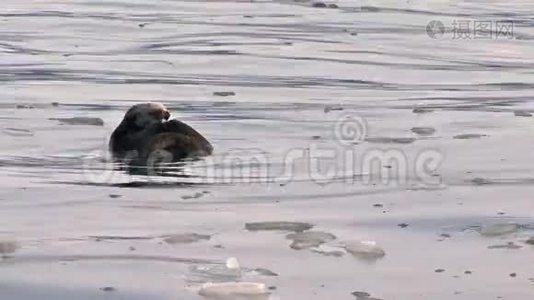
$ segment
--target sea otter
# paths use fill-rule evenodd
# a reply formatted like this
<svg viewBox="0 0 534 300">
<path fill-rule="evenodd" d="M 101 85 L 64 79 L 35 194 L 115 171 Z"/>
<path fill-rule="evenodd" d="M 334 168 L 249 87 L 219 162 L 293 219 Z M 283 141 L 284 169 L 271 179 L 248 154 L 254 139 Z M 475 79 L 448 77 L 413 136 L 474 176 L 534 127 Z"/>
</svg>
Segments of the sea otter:
<svg viewBox="0 0 534 300">
<path fill-rule="evenodd" d="M 115 129 L 110 138 L 109 147 L 110 151 L 115 158 L 120 159 L 127 159 L 136 163 L 145 164 L 149 161 L 155 159 L 161 160 L 162 156 L 169 162 L 174 162 L 188 158 L 211 155 L 213 151 L 212 145 L 199 133 L 188 125 L 175 119 L 169 120 L 171 115 L 164 105 L 157 103 L 144 103 L 135 105 L 128 110 L 119 126 Z"/>
</svg>

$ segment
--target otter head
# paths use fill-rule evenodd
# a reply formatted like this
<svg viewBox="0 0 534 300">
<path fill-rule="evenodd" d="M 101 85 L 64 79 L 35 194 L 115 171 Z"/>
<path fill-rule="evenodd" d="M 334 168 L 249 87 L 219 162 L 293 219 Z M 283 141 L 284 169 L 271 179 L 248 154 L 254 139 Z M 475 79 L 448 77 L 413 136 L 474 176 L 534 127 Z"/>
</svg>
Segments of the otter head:
<svg viewBox="0 0 534 300">
<path fill-rule="evenodd" d="M 146 103 L 135 105 L 128 110 L 124 118 L 125 124 L 130 128 L 143 129 L 155 123 L 159 123 L 170 118 L 170 113 L 163 104 L 157 103 Z"/>
</svg>

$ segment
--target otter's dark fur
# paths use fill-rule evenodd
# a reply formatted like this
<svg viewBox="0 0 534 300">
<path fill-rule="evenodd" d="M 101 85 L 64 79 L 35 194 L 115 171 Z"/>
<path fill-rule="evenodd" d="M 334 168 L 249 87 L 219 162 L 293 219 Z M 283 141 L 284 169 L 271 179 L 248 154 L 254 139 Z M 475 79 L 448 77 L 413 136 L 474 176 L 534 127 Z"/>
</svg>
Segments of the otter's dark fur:
<svg viewBox="0 0 534 300">
<path fill-rule="evenodd" d="M 166 108 L 162 105 L 157 103 L 146 103 L 136 105 L 129 109 L 121 123 L 112 134 L 110 139 L 109 146 L 111 152 L 115 158 L 132 160 L 141 163 L 145 163 L 155 156 L 166 155 L 166 159 L 173 161 L 178 161 L 187 158 L 210 155 L 213 151 L 212 145 L 199 133 L 188 125 L 175 119 L 169 120 L 170 114 Z"/>
</svg>

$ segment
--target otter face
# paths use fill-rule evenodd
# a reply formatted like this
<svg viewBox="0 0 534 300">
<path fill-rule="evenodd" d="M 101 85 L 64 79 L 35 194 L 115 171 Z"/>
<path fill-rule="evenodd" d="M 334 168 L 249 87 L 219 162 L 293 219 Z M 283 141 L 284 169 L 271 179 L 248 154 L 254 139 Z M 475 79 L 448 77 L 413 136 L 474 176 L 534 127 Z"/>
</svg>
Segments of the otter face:
<svg viewBox="0 0 534 300">
<path fill-rule="evenodd" d="M 161 122 L 170 118 L 170 114 L 164 105 L 157 103 L 145 103 L 143 104 L 138 104 L 129 109 L 125 116 L 124 120 L 131 126 L 136 128 L 141 129 L 145 128 L 152 124 Z"/>
</svg>

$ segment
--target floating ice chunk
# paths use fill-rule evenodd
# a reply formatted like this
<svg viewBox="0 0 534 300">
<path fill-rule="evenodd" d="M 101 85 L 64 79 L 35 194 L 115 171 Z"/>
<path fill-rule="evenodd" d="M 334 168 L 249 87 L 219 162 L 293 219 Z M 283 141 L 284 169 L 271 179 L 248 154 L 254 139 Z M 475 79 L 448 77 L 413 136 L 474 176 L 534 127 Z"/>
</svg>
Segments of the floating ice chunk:
<svg viewBox="0 0 534 300">
<path fill-rule="evenodd" d="M 371 297 L 371 295 L 369 293 L 361 291 L 356 291 L 351 294 L 356 297 L 356 300 L 382 300 L 377 298 Z"/>
<path fill-rule="evenodd" d="M 290 234 L 285 237 L 293 241 L 290 247 L 296 250 L 307 249 L 318 246 L 325 243 L 337 239 L 334 235 L 326 232 L 314 231 L 308 231 L 306 232 L 302 232 Z"/>
<path fill-rule="evenodd" d="M 226 267 L 231 270 L 239 270 L 240 268 L 240 264 L 236 257 L 231 257 L 226 260 Z"/>
<path fill-rule="evenodd" d="M 324 107 L 324 113 L 329 113 L 331 111 L 342 111 L 343 109 L 343 107 L 342 106 L 338 106 L 328 105 Z"/>
<path fill-rule="evenodd" d="M 235 96 L 236 94 L 235 92 L 231 91 L 215 91 L 217 92 L 213 92 L 214 97 L 215 96 L 226 97 L 231 96 Z"/>
<path fill-rule="evenodd" d="M 188 282 L 193 283 L 216 282 L 222 282 L 237 281 L 241 279 L 241 269 L 231 269 L 224 265 L 195 265 L 189 267 L 189 273 L 186 277 Z"/>
<path fill-rule="evenodd" d="M 104 122 L 101 118 L 81 117 L 75 117 L 71 118 L 51 118 L 48 120 L 53 120 L 58 121 L 61 123 L 59 124 L 68 125 L 79 125 L 100 126 L 104 126 Z"/>
<path fill-rule="evenodd" d="M 181 197 L 182 199 L 187 200 L 193 199 L 197 199 L 203 196 L 204 195 L 206 194 L 202 192 L 198 192 L 192 195 L 185 195 Z"/>
<path fill-rule="evenodd" d="M 309 249 L 313 252 L 324 255 L 325 256 L 339 257 L 343 256 L 347 253 L 344 249 L 332 246 L 322 244 L 317 247 L 316 247 Z"/>
<path fill-rule="evenodd" d="M 185 233 L 183 234 L 176 234 L 172 235 L 164 236 L 164 241 L 169 244 L 189 244 L 204 240 L 208 240 L 212 237 L 209 235 L 200 234 L 192 233 Z"/>
<path fill-rule="evenodd" d="M 484 137 L 487 137 L 487 135 L 483 134 L 458 134 L 460 135 L 456 135 L 452 138 L 457 139 L 476 139 Z"/>
<path fill-rule="evenodd" d="M 187 281 L 192 283 L 213 282 L 231 282 L 240 280 L 242 275 L 242 270 L 238 259 L 234 257 L 229 257 L 226 261 L 224 265 L 198 265 L 190 266 L 189 269 L 190 273 L 187 277 Z"/>
<path fill-rule="evenodd" d="M 361 291 L 356 291 L 352 293 L 350 293 L 354 296 L 359 300 L 362 299 L 368 299 L 371 295 L 369 293 Z"/>
<path fill-rule="evenodd" d="M 249 231 L 289 231 L 300 232 L 311 229 L 313 225 L 308 223 L 296 222 L 277 221 L 273 222 L 263 222 L 245 223 L 245 229 Z"/>
<path fill-rule="evenodd" d="M 486 236 L 495 236 L 504 235 L 516 232 L 520 227 L 519 224 L 513 223 L 486 223 L 481 225 L 480 231 L 481 235 Z"/>
<path fill-rule="evenodd" d="M 386 252 L 373 241 L 353 241 L 351 242 L 346 242 L 344 246 L 345 249 L 354 256 L 366 259 L 376 259 L 381 258 L 385 256 Z"/>
<path fill-rule="evenodd" d="M 212 299 L 228 300 L 245 299 L 263 300 L 263 299 L 267 300 L 270 294 L 267 288 L 264 283 L 244 282 L 224 282 L 222 283 L 207 283 L 202 286 L 199 292 L 199 295 Z"/>
<path fill-rule="evenodd" d="M 434 134 L 436 131 L 436 129 L 431 127 L 415 127 L 411 128 L 411 131 L 419 135 L 425 136 L 429 136 Z"/>
<path fill-rule="evenodd" d="M 527 111 L 526 111 L 516 110 L 518 111 L 514 111 L 514 115 L 516 116 L 525 117 L 532 117 L 532 113 L 531 113 Z"/>
<path fill-rule="evenodd" d="M 265 276 L 274 277 L 278 276 L 278 274 L 268 269 L 262 268 L 255 268 L 257 269 L 250 270 L 248 273 L 251 275 L 256 275 Z"/>
<path fill-rule="evenodd" d="M 112 287 L 104 287 L 99 289 L 102 291 L 107 292 L 112 292 L 116 291 L 116 288 Z"/>
</svg>

